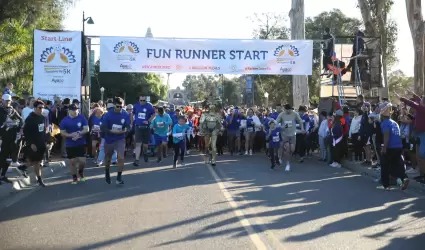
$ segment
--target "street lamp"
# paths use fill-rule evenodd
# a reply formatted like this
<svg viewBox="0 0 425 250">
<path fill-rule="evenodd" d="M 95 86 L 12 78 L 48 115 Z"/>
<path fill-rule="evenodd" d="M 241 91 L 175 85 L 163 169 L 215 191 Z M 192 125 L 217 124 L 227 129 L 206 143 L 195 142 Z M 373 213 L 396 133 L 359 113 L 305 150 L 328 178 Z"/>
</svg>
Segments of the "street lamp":
<svg viewBox="0 0 425 250">
<path fill-rule="evenodd" d="M 269 94 L 270 93 L 266 92 L 265 91 L 264 96 L 266 99 L 266 103 L 265 101 L 266 107 L 267 109 L 268 107 L 268 100 Z"/>
<path fill-rule="evenodd" d="M 242 93 L 240 94 L 241 100 L 241 104 L 243 104 L 243 100 L 244 94 Z"/>
<path fill-rule="evenodd" d="M 84 43 L 86 43 L 85 30 L 85 24 L 87 21 L 87 24 L 94 24 L 92 17 L 85 17 L 85 13 L 83 10 L 83 16 L 82 20 L 83 24 L 83 35 Z M 87 84 L 84 84 L 84 96 L 87 101 L 87 95 L 88 90 L 90 90 L 91 82 L 90 70 L 90 66 L 89 65 L 88 69 Z M 89 43 L 89 49 L 88 64 L 90 64 L 90 54 L 91 46 Z M 86 87 L 89 86 L 89 88 Z"/>
<path fill-rule="evenodd" d="M 102 87 L 100 89 L 101 95 L 101 97 L 102 103 L 104 98 L 104 93 L 105 89 L 106 88 Z"/>
</svg>

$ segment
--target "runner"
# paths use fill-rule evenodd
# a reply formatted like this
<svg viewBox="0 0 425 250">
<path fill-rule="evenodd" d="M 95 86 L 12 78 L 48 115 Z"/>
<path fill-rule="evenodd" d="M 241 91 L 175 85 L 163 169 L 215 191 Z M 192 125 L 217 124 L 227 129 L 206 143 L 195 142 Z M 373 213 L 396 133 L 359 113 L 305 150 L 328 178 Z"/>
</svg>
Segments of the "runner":
<svg viewBox="0 0 425 250">
<path fill-rule="evenodd" d="M 273 119 L 271 120 L 270 120 L 268 124 L 270 128 L 268 132 L 266 138 L 267 143 L 268 141 L 268 146 L 271 163 L 271 169 L 275 169 L 276 163 L 279 164 L 278 152 L 282 138 L 281 137 L 280 131 L 281 129 L 277 127 L 276 128 L 276 123 Z"/>
<path fill-rule="evenodd" d="M 40 186 L 44 187 L 46 186 L 43 181 L 41 175 L 41 161 L 43 160 L 46 149 L 46 145 L 45 141 L 46 133 L 45 119 L 41 112 L 44 108 L 44 102 L 38 100 L 33 103 L 34 111 L 28 115 L 24 125 L 23 130 L 25 138 L 26 146 L 24 153 L 27 158 L 29 165 L 34 167 L 34 171 L 36 175 L 37 181 Z"/>
<path fill-rule="evenodd" d="M 146 162 L 148 161 L 148 157 L 147 153 L 149 141 L 151 137 L 150 122 L 154 119 L 155 115 L 155 111 L 151 103 L 147 102 L 146 96 L 140 96 L 139 101 L 141 103 L 136 103 L 133 108 L 133 115 L 131 116 L 132 122 L 135 127 L 135 140 L 136 144 L 135 149 L 135 160 L 133 164 L 135 166 L 139 166 L 139 160 L 142 149 L 143 144 L 143 149 L 144 161 Z"/>
<path fill-rule="evenodd" d="M 157 153 L 158 158 L 157 162 L 159 163 L 162 161 L 162 157 L 166 159 L 166 149 L 168 142 L 168 138 L 169 128 L 172 124 L 172 121 L 169 115 L 164 113 L 164 108 L 162 107 L 158 107 L 158 113 L 155 117 L 150 126 L 154 131 L 154 136 L 156 145 L 158 150 Z"/>
<path fill-rule="evenodd" d="M 69 161 L 72 178 L 72 184 L 77 184 L 78 180 L 77 175 L 77 166 L 78 168 L 78 173 L 81 182 L 85 182 L 84 171 L 86 161 L 85 156 L 86 135 L 89 131 L 89 128 L 87 119 L 79 113 L 78 107 L 75 103 L 69 106 L 69 115 L 64 118 L 61 122 L 60 126 L 61 132 L 61 136 L 66 139 L 66 151 Z"/>
<path fill-rule="evenodd" d="M 178 119 L 178 124 L 175 124 L 172 131 L 173 140 L 174 154 L 173 168 L 176 168 L 177 160 L 180 154 L 180 163 L 183 167 L 184 163 L 184 158 L 186 146 L 186 134 L 190 128 L 188 124 L 186 124 L 186 120 L 184 116 L 180 116 Z"/>
<path fill-rule="evenodd" d="M 295 149 L 296 143 L 296 128 L 295 124 L 298 122 L 300 124 L 300 128 L 303 133 L 305 133 L 303 122 L 301 118 L 298 113 L 293 110 L 291 104 L 284 104 L 284 111 L 280 113 L 276 120 L 276 124 L 281 124 L 282 145 L 283 149 L 281 157 L 281 162 L 282 164 L 286 157 L 286 162 L 287 160 L 285 171 L 290 171 L 291 156 Z"/>
<path fill-rule="evenodd" d="M 105 142 L 104 146 L 105 156 L 105 180 L 107 184 L 111 184 L 110 171 L 111 159 L 115 149 L 117 152 L 118 170 L 116 182 L 117 185 L 123 185 L 124 183 L 122 179 L 122 173 L 124 169 L 125 138 L 126 133 L 130 128 L 130 116 L 123 108 L 124 103 L 123 99 L 119 97 L 115 97 L 113 101 L 114 105 L 114 108 L 104 115 L 102 119 L 101 130 L 104 134 L 104 138 Z"/>
</svg>

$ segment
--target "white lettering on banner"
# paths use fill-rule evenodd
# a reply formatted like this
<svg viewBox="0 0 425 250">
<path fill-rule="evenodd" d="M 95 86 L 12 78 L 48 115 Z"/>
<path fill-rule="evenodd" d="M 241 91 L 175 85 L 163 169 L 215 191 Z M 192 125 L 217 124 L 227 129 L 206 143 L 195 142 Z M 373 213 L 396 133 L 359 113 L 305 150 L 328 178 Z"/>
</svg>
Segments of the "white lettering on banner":
<svg viewBox="0 0 425 250">
<path fill-rule="evenodd" d="M 81 73 L 82 35 L 80 31 L 60 32 L 53 32 L 38 30 L 34 30 L 34 63 L 33 86 L 33 96 L 51 100 L 56 96 L 61 98 L 80 99 L 81 93 Z"/>
<path fill-rule="evenodd" d="M 210 39 L 174 39 L 152 38 L 114 37 L 100 37 L 101 72 L 159 72 L 174 73 L 178 72 L 197 73 L 242 74 L 285 75 L 312 75 L 313 41 L 309 40 L 240 40 Z"/>
</svg>

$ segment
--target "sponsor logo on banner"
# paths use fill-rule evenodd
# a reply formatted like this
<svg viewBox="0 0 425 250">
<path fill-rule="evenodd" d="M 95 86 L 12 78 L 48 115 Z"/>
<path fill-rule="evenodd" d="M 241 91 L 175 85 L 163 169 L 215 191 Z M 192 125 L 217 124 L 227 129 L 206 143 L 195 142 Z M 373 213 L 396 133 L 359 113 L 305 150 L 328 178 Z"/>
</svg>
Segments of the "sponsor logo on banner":
<svg viewBox="0 0 425 250">
<path fill-rule="evenodd" d="M 181 65 L 176 65 L 176 70 L 179 71 L 183 68 Z"/>
<path fill-rule="evenodd" d="M 272 68 L 267 66 L 261 66 L 259 67 L 245 67 L 245 71 L 267 71 L 272 70 Z"/>
<path fill-rule="evenodd" d="M 280 70 L 280 72 L 285 73 L 291 73 L 292 72 L 292 68 L 287 68 L 281 67 Z"/>
<path fill-rule="evenodd" d="M 121 41 L 117 43 L 114 47 L 113 52 L 117 54 L 117 60 L 122 61 L 136 61 L 136 54 L 139 54 L 140 50 L 136 43 L 130 41 L 124 40 L 126 41 Z"/>
<path fill-rule="evenodd" d="M 190 66 L 189 69 L 192 70 L 196 70 L 205 71 L 203 70 L 209 71 L 213 71 L 220 70 L 220 67 L 216 66 Z"/>
<path fill-rule="evenodd" d="M 33 96 L 51 100 L 56 96 L 62 98 L 80 99 L 81 95 L 81 77 L 82 33 L 79 31 L 54 32 L 38 30 L 34 30 L 34 55 L 33 92 Z"/>
<path fill-rule="evenodd" d="M 237 65 L 231 65 L 230 68 L 231 72 L 237 72 L 238 70 L 238 69 Z"/>
<path fill-rule="evenodd" d="M 171 69 L 172 67 L 168 65 L 142 65 L 142 68 L 145 69 Z"/>
<path fill-rule="evenodd" d="M 120 68 L 124 70 L 131 70 L 132 69 L 132 65 L 130 64 L 120 64 Z"/>
<path fill-rule="evenodd" d="M 300 54 L 298 49 L 296 46 L 288 44 L 284 44 L 277 47 L 274 52 L 274 56 L 276 57 L 276 62 L 282 64 L 295 64 L 294 58 L 299 57 Z"/>
<path fill-rule="evenodd" d="M 59 76 L 69 74 L 71 74 L 71 70 L 69 65 L 76 62 L 75 56 L 71 50 L 59 44 L 45 48 L 40 56 L 39 61 L 44 64 L 44 72 L 47 74 L 59 74 Z"/>
</svg>

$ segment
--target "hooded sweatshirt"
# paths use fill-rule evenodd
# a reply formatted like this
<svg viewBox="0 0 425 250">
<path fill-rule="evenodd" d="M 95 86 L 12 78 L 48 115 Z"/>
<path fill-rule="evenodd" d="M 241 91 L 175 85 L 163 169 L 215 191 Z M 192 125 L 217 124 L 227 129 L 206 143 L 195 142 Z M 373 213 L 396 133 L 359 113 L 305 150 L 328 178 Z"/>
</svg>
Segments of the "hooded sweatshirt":
<svg viewBox="0 0 425 250">
<path fill-rule="evenodd" d="M 35 144 L 36 146 L 40 146 L 45 144 L 46 133 L 45 118 L 42 114 L 39 115 L 34 112 L 33 112 L 31 113 L 30 113 L 25 121 L 25 124 L 23 130 L 25 136 L 25 140 L 27 145 Z"/>
</svg>

